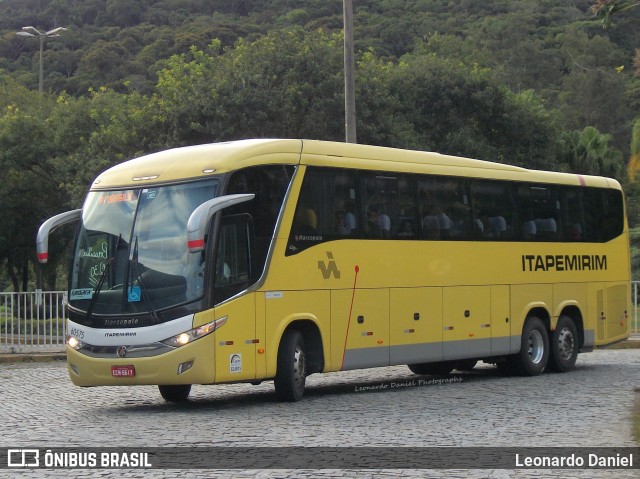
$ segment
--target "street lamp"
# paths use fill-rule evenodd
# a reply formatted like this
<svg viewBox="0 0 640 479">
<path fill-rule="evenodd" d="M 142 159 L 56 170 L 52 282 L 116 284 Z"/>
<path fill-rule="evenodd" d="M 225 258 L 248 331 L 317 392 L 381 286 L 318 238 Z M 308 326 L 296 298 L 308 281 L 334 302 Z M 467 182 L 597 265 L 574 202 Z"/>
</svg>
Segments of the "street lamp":
<svg viewBox="0 0 640 479">
<path fill-rule="evenodd" d="M 345 88 L 345 134 L 347 143 L 357 143 L 356 136 L 356 121 L 355 98 L 355 70 L 353 28 L 353 4 L 352 0 L 343 0 L 344 48 L 344 66 Z"/>
<path fill-rule="evenodd" d="M 22 31 L 16 33 L 18 36 L 39 38 L 40 42 L 39 67 L 39 92 L 42 93 L 43 89 L 43 48 L 45 39 L 59 37 L 61 33 L 67 30 L 65 27 L 59 27 L 46 32 L 42 32 L 32 26 L 22 27 Z"/>
</svg>

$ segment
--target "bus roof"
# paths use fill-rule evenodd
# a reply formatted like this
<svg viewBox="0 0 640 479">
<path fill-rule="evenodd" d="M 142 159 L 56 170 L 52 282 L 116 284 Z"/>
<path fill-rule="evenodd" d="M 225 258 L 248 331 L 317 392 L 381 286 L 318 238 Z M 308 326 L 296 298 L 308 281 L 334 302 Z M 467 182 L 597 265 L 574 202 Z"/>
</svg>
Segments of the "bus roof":
<svg viewBox="0 0 640 479">
<path fill-rule="evenodd" d="M 288 139 L 253 139 L 200 145 L 170 149 L 146 155 L 118 164 L 99 175 L 92 185 L 93 190 L 136 187 L 206 178 L 212 175 L 231 171 L 250 166 L 273 164 L 303 164 L 327 167 L 336 167 L 399 172 L 488 178 L 511 180 L 606 187 L 622 189 L 617 181 L 601 177 L 533 170 L 500 163 L 434 153 L 357 144 L 312 140 Z"/>
</svg>

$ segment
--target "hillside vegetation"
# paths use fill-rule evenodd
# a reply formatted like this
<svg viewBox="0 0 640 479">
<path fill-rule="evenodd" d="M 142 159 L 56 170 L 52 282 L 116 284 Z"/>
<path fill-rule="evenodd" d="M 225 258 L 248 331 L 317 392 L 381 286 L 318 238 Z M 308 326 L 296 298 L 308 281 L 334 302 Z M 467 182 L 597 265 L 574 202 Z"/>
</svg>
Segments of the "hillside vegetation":
<svg viewBox="0 0 640 479">
<path fill-rule="evenodd" d="M 35 279 L 33 238 L 40 222 L 54 213 L 78 207 L 94 175 L 113 164 L 143 153 L 173 146 L 250 137 L 302 137 L 342 141 L 344 137 L 342 33 L 342 0 L 0 0 L 0 213 L 4 219 L 0 229 L 0 289 L 30 289 Z M 633 60 L 640 43 L 640 7 L 617 16 L 608 30 L 588 10 L 592 1 L 546 0 L 355 0 L 356 96 L 358 142 L 439 151 L 536 168 L 612 176 L 623 182 L 629 199 L 631 225 L 637 242 L 640 193 L 632 165 L 630 177 L 626 170 L 640 136 L 632 136 L 640 105 L 640 79 L 634 75 Z M 44 43 L 42 95 L 38 93 L 39 40 L 15 34 L 27 25 L 45 32 L 61 26 L 68 30 Z M 56 268 L 47 268 L 46 287 L 64 287 L 64 278 L 55 276 Z M 51 251 L 62 250 L 68 238 L 59 236 Z"/>
</svg>

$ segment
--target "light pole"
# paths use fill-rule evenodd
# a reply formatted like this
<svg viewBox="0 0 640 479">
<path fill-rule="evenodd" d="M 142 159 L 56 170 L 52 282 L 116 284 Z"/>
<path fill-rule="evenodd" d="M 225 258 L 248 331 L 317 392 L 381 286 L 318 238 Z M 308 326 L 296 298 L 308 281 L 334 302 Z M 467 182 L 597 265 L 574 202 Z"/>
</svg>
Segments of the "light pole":
<svg viewBox="0 0 640 479">
<path fill-rule="evenodd" d="M 355 72 L 353 28 L 353 5 L 352 0 L 343 0 L 344 43 L 344 66 L 345 88 L 345 135 L 347 143 L 357 143 L 356 134 L 355 88 Z"/>
<path fill-rule="evenodd" d="M 32 26 L 22 27 L 22 31 L 16 33 L 19 36 L 39 38 L 40 43 L 39 62 L 39 92 L 42 93 L 43 89 L 43 48 L 45 39 L 59 37 L 61 33 L 67 30 L 65 27 L 59 27 L 46 32 L 42 32 Z"/>
</svg>

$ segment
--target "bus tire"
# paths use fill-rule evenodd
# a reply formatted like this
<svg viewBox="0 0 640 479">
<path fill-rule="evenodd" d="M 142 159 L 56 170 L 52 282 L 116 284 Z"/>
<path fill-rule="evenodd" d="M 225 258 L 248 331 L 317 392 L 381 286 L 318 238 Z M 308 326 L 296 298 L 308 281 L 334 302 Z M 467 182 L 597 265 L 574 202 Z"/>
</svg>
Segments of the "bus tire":
<svg viewBox="0 0 640 479">
<path fill-rule="evenodd" d="M 182 402 L 186 401 L 190 393 L 191 385 L 160 385 L 158 386 L 161 396 L 168 402 Z"/>
<path fill-rule="evenodd" d="M 442 362 L 426 363 L 411 364 L 407 365 L 410 370 L 415 374 L 420 375 L 428 375 L 445 376 L 449 374 L 454 368 L 453 362 L 447 361 Z"/>
<path fill-rule="evenodd" d="M 525 376 L 535 376 L 544 372 L 549 356 L 549 340 L 546 328 L 542 320 L 537 317 L 533 316 L 526 321 L 521 338 L 521 348 L 519 353 L 514 356 L 514 363 L 515 371 L 518 375 Z"/>
<path fill-rule="evenodd" d="M 577 329 L 574 322 L 570 317 L 564 315 L 559 318 L 555 331 L 552 334 L 550 340 L 550 354 L 548 366 L 550 370 L 558 372 L 567 372 L 574 368 L 577 358 L 579 350 Z"/>
<path fill-rule="evenodd" d="M 464 359 L 462 360 L 456 360 L 454 363 L 454 369 L 461 371 L 469 371 L 473 370 L 477 363 L 477 359 Z"/>
<path fill-rule="evenodd" d="M 304 391 L 306 379 L 306 359 L 303 336 L 298 330 L 287 330 L 283 336 L 279 348 L 277 362 L 277 370 L 274 382 L 276 394 L 279 400 L 293 402 L 302 399 Z"/>
</svg>

